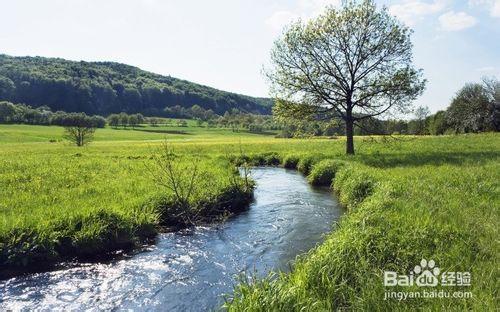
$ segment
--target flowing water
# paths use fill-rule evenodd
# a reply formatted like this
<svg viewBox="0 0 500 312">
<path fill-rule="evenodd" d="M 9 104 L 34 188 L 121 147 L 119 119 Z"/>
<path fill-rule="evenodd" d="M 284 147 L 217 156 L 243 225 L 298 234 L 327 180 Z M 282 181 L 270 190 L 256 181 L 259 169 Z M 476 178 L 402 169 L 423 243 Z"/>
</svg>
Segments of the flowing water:
<svg viewBox="0 0 500 312">
<path fill-rule="evenodd" d="M 254 202 L 247 211 L 233 217 L 223 224 L 205 227 L 199 227 L 175 233 L 160 234 L 157 243 L 144 251 L 105 263 L 81 264 L 50 272 L 32 274 L 0 282 L 0 311 L 11 310 L 51 310 L 117 310 L 202 311 L 215 309 L 224 302 L 224 294 L 230 293 L 241 274 L 263 276 L 271 270 L 288 270 L 290 263 L 298 255 L 314 247 L 332 227 L 332 223 L 339 218 L 343 211 L 329 191 L 310 187 L 304 177 L 296 172 L 278 168 L 254 168 L 251 175 L 257 183 Z"/>
</svg>

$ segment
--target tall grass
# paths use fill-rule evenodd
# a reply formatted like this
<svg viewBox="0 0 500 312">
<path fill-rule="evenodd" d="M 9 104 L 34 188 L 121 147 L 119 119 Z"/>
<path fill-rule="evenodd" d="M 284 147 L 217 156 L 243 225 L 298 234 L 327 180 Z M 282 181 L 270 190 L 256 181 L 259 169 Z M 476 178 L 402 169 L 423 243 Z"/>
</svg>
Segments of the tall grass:
<svg viewBox="0 0 500 312">
<path fill-rule="evenodd" d="M 308 180 L 312 185 L 321 186 L 327 186 L 331 185 L 336 174 L 345 164 L 345 162 L 331 159 L 327 159 L 320 161 L 312 166 L 312 170 L 308 176 Z"/>
</svg>

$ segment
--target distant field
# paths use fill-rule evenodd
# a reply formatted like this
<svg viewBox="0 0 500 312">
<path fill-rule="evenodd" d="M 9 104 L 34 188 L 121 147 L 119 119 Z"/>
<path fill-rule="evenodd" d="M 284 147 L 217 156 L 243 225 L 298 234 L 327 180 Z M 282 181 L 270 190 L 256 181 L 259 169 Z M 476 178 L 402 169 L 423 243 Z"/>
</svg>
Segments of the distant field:
<svg viewBox="0 0 500 312">
<path fill-rule="evenodd" d="M 474 278 L 472 287 L 476 300 L 419 301 L 420 308 L 445 309 L 458 304 L 461 308 L 489 309 L 495 305 L 495 274 L 499 256 L 495 252 L 500 224 L 500 134 L 384 138 L 380 137 L 356 137 L 357 156 L 344 157 L 344 139 L 277 139 L 273 136 L 195 127 L 146 127 L 134 130 L 97 129 L 95 142 L 80 149 L 61 140 L 63 129 L 59 127 L 16 125 L 0 125 L 0 256 L 15 255 L 18 262 L 33 256 L 47 244 L 60 244 L 59 237 L 65 237 L 79 246 L 90 246 L 102 243 L 103 237 L 122 230 L 134 234 L 141 228 L 155 225 L 157 214 L 147 203 L 164 190 L 155 185 L 147 170 L 151 156 L 164 139 L 170 141 L 178 153 L 188 155 L 198 154 L 203 159 L 203 169 L 212 172 L 215 178 L 207 182 L 207 195 L 221 188 L 226 178 L 225 165 L 221 160 L 227 155 L 240 155 L 242 151 L 251 163 L 265 165 L 275 161 L 282 164 L 296 156 L 299 169 L 308 168 L 307 173 L 323 158 L 344 161 L 347 165 L 338 171 L 339 179 L 334 180 L 334 188 L 349 211 L 337 231 L 332 232 L 324 244 L 304 257 L 291 274 L 256 286 L 243 285 L 230 308 L 236 310 L 253 310 L 294 309 L 314 306 L 319 310 L 343 307 L 364 308 L 377 306 L 379 310 L 395 309 L 397 302 L 380 302 L 382 271 L 389 266 L 403 272 L 425 257 L 433 258 L 444 267 L 472 271 Z M 64 234 L 68 227 L 74 232 Z"/>
<path fill-rule="evenodd" d="M 214 140 L 231 137 L 263 137 L 263 134 L 256 134 L 248 133 L 246 129 L 239 132 L 234 132 L 229 129 L 211 128 L 199 127 L 195 126 L 193 121 L 189 121 L 188 127 L 168 126 L 157 126 L 159 127 L 143 126 L 134 129 L 130 128 L 120 128 L 114 129 L 109 127 L 97 130 L 95 136 L 95 142 L 108 141 L 139 141 L 162 140 L 164 139 L 189 141 L 194 139 L 197 140 Z M 14 125 L 0 125 L 0 144 L 13 143 L 48 142 L 53 141 L 57 142 L 63 140 L 64 128 L 57 126 Z M 273 136 L 272 132 L 266 136 Z"/>
</svg>

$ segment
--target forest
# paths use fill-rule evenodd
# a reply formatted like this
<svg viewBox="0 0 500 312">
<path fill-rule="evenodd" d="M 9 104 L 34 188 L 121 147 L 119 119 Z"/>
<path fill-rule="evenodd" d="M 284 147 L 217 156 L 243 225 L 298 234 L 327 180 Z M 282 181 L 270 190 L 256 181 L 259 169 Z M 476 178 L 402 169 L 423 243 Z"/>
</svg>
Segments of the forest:
<svg viewBox="0 0 500 312">
<path fill-rule="evenodd" d="M 89 114 L 108 115 L 112 113 L 141 113 L 148 116 L 165 116 L 164 108 L 173 106 L 190 107 L 196 104 L 205 109 L 210 109 L 220 115 L 233 108 L 250 113 L 271 114 L 272 99 L 251 97 L 223 91 L 168 76 L 164 76 L 148 72 L 132 66 L 110 62 L 77 62 L 56 58 L 34 57 L 14 57 L 6 55 L 0 55 L 0 99 L 16 103 L 23 103 L 34 107 L 47 106 L 55 111 L 82 112 Z"/>
</svg>

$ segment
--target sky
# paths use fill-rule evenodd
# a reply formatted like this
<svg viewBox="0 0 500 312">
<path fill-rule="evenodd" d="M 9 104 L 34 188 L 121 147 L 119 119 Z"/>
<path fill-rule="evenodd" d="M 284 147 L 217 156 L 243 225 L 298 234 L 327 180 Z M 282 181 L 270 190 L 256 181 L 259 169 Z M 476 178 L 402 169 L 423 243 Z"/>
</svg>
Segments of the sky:
<svg viewBox="0 0 500 312">
<path fill-rule="evenodd" d="M 298 18 L 306 20 L 316 17 L 327 5 L 339 6 L 341 0 L 85 0 L 0 0 L 0 53 L 17 56 L 34 56 L 57 57 L 73 60 L 122 62 L 153 72 L 188 80 L 228 91 L 255 96 L 268 96 L 269 85 L 262 73 L 262 68 L 268 64 L 270 49 L 286 24 Z M 387 6 L 390 12 L 414 30 L 414 64 L 424 70 L 424 76 L 428 81 L 424 94 L 414 103 L 418 106 L 428 106 L 432 112 L 446 108 L 454 95 L 466 82 L 478 81 L 484 76 L 500 76 L 500 0 L 465 0 L 461 1 L 443 0 L 377 0 L 378 4 Z"/>
</svg>

